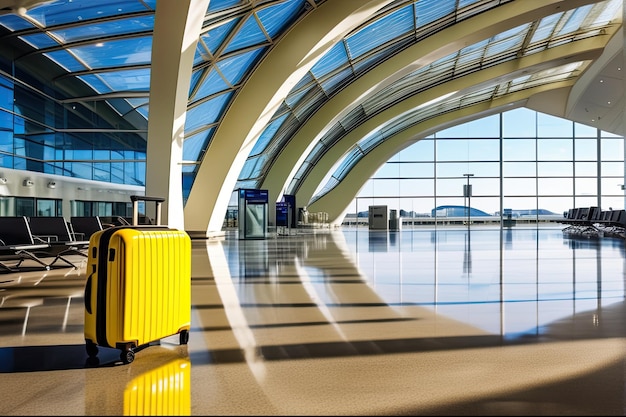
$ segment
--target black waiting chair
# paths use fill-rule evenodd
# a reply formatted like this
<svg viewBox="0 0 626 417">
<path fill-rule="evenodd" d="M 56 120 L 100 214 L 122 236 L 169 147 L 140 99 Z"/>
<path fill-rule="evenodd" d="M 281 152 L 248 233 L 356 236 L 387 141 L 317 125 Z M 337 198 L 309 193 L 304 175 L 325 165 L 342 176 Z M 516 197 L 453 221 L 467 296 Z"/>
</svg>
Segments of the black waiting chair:
<svg viewBox="0 0 626 417">
<path fill-rule="evenodd" d="M 34 237 L 47 242 L 53 247 L 64 249 L 60 252 L 60 256 L 72 254 L 87 256 L 87 251 L 89 244 L 89 240 L 76 240 L 74 235 L 70 231 L 68 224 L 63 217 L 29 217 L 29 224 Z"/>
<path fill-rule="evenodd" d="M 64 246 L 54 246 L 42 239 L 35 237 L 31 231 L 28 219 L 24 216 L 0 216 L 0 267 L 6 271 L 13 272 L 19 271 L 24 261 L 28 260 L 32 260 L 42 269 L 48 270 L 59 261 L 63 261 L 70 266 L 77 268 L 74 264 L 63 256 L 66 249 Z M 48 258 L 54 259 L 48 262 Z"/>
<path fill-rule="evenodd" d="M 74 232 L 76 240 L 84 240 L 88 241 L 93 233 L 100 231 L 104 229 L 103 224 L 99 216 L 72 216 L 70 219 L 70 223 Z"/>
</svg>

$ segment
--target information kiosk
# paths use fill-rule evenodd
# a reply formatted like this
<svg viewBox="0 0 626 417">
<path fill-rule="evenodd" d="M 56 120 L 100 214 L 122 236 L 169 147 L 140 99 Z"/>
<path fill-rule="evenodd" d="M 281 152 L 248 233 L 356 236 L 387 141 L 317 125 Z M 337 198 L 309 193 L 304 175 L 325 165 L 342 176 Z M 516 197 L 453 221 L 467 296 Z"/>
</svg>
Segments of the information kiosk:
<svg viewBox="0 0 626 417">
<path fill-rule="evenodd" d="M 239 213 L 239 239 L 264 239 L 267 237 L 268 223 L 268 201 L 269 197 L 268 190 L 254 189 L 239 189 L 238 207 Z"/>
</svg>

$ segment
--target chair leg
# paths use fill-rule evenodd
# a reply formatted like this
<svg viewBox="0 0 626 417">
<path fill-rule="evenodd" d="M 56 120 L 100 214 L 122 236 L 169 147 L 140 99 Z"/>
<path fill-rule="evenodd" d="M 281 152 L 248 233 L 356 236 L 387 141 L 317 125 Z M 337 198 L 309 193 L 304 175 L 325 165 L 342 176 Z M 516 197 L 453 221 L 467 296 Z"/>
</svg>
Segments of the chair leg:
<svg viewBox="0 0 626 417">
<path fill-rule="evenodd" d="M 55 259 L 50 263 L 48 264 L 51 266 L 57 262 L 59 260 L 64 262 L 70 266 L 78 270 L 78 266 L 74 263 L 72 262 L 63 255 L 65 255 L 75 253 L 73 254 L 78 254 L 86 257 L 89 256 L 85 253 L 83 253 L 76 248 L 75 247 L 71 247 L 56 255 Z"/>
<path fill-rule="evenodd" d="M 53 261 L 48 264 L 49 268 L 50 267 L 58 261 L 62 261 L 64 262 L 73 268 L 77 269 L 78 268 L 74 263 L 70 261 L 61 254 L 58 254 Z"/>
<path fill-rule="evenodd" d="M 16 272 L 16 270 L 12 267 L 0 262 L 0 268 L 1 270 L 5 270 L 7 272 Z"/>
<path fill-rule="evenodd" d="M 29 252 L 24 250 L 19 250 L 21 251 L 16 252 L 22 257 L 16 266 L 17 268 L 22 263 L 25 258 L 27 258 L 32 260 L 39 264 L 47 270 L 50 270 L 50 265 L 44 262 L 36 256 Z"/>
</svg>

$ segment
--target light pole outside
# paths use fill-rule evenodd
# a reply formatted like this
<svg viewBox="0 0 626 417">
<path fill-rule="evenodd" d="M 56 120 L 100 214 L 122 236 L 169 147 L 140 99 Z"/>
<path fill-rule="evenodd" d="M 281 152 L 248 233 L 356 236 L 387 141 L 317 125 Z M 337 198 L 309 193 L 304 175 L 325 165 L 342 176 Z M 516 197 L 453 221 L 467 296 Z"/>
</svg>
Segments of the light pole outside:
<svg viewBox="0 0 626 417">
<path fill-rule="evenodd" d="M 469 228 L 470 221 L 470 217 L 471 197 L 472 191 L 470 183 L 470 177 L 474 176 L 474 174 L 472 173 L 465 173 L 467 174 L 463 174 L 463 176 L 467 177 L 467 183 L 464 187 L 464 197 L 467 197 L 467 204 L 465 208 L 467 216 L 467 222 Z"/>
</svg>

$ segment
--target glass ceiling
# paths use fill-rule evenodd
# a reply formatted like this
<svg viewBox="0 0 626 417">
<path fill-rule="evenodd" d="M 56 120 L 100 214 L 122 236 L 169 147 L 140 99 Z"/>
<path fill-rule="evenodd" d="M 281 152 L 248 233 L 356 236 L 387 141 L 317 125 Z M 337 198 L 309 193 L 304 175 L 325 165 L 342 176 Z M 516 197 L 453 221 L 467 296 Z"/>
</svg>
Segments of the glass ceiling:
<svg viewBox="0 0 626 417">
<path fill-rule="evenodd" d="M 14 55 L 14 73 L 8 75 L 22 82 L 27 81 L 65 106 L 83 106 L 86 112 L 101 113 L 104 105 L 119 120 L 111 125 L 123 128 L 125 135 L 120 138 L 130 147 L 137 146 L 137 138 L 147 141 L 151 53 L 156 0 L 55 0 L 44 2 L 22 13 L 0 13 L 0 43 Z M 276 157 L 306 120 L 341 90 L 371 69 L 406 48 L 460 21 L 514 0 L 395 0 L 372 16 L 370 21 L 350 33 L 321 58 L 289 93 L 253 148 L 240 174 L 236 188 L 259 188 Z M 254 68 L 288 29 L 326 0 L 210 0 L 196 51 L 190 85 L 183 151 L 184 196 L 188 194 L 199 165 L 220 122 L 237 92 L 250 76 Z M 622 0 L 610 0 L 545 17 L 469 46 L 418 70 L 385 89 L 357 103 L 316 145 L 289 185 L 289 193 L 295 193 L 308 172 L 330 147 L 359 125 L 400 101 L 447 81 L 498 63 L 537 53 L 577 39 L 597 35 L 618 11 Z M 444 111 L 465 106 L 522 88 L 576 76 L 580 64 L 509 80 L 441 100 L 389 121 L 354 145 L 322 192 L 329 190 L 368 152 L 391 135 Z M 72 128 L 59 122 L 53 129 Z M 93 125 L 96 134 L 101 127 Z"/>
<path fill-rule="evenodd" d="M 278 152 L 286 145 L 300 126 L 299 120 L 304 120 L 331 98 L 340 89 L 360 75 L 356 69 L 370 67 L 393 55 L 399 50 L 436 33 L 449 25 L 505 2 L 462 2 L 448 1 L 434 2 L 416 1 L 399 3 L 395 8 L 372 18 L 371 22 L 347 36 L 317 63 L 306 77 L 290 93 L 251 153 L 239 178 L 239 188 L 252 188 L 259 187 Z M 603 2 L 548 16 L 536 22 L 530 22 L 464 48 L 410 74 L 381 91 L 357 103 L 347 115 L 336 122 L 318 142 L 299 168 L 286 190 L 286 194 L 295 194 L 308 173 L 331 147 L 359 126 L 384 110 L 416 94 L 443 83 L 500 63 L 537 53 L 557 46 L 600 34 L 619 10 L 620 0 Z M 476 91 L 469 90 L 448 100 L 444 100 L 425 108 L 417 108 L 399 118 L 387 122 L 354 145 L 309 204 L 333 189 L 366 154 L 397 132 L 445 112 L 486 101 L 517 90 L 565 80 L 579 74 L 582 63 L 578 63 L 509 80 L 503 83 Z M 358 52 L 353 54 L 352 41 L 359 40 L 358 47 L 364 39 L 370 39 L 368 47 L 354 49 Z M 386 37 L 373 39 L 368 34 L 383 26 Z M 432 5 L 429 11 L 423 5 Z M 365 50 L 372 51 L 363 56 Z M 429 17 L 424 20 L 422 13 Z"/>
<path fill-rule="evenodd" d="M 517 59 L 584 38 L 598 35 L 614 16 L 621 2 L 613 1 L 608 8 L 606 4 L 589 5 L 567 12 L 561 12 L 515 28 L 488 39 L 466 47 L 404 77 L 393 85 L 366 99 L 348 115 L 337 122 L 338 129 L 333 129 L 321 139 L 306 159 L 287 190 L 287 194 L 295 194 L 301 180 L 330 147 L 363 122 L 404 99 L 441 83 L 495 64 Z M 356 143 L 340 163 L 328 181 L 310 202 L 315 201 L 335 187 L 359 161 L 377 146 L 400 131 L 443 113 L 491 100 L 512 92 L 574 78 L 579 75 L 584 63 L 579 62 L 519 77 L 509 76 L 510 79 L 485 88 L 467 90 L 450 99 L 441 96 L 439 103 L 430 102 L 428 107 L 418 107 L 395 119 L 382 124 L 378 129 Z"/>
</svg>

